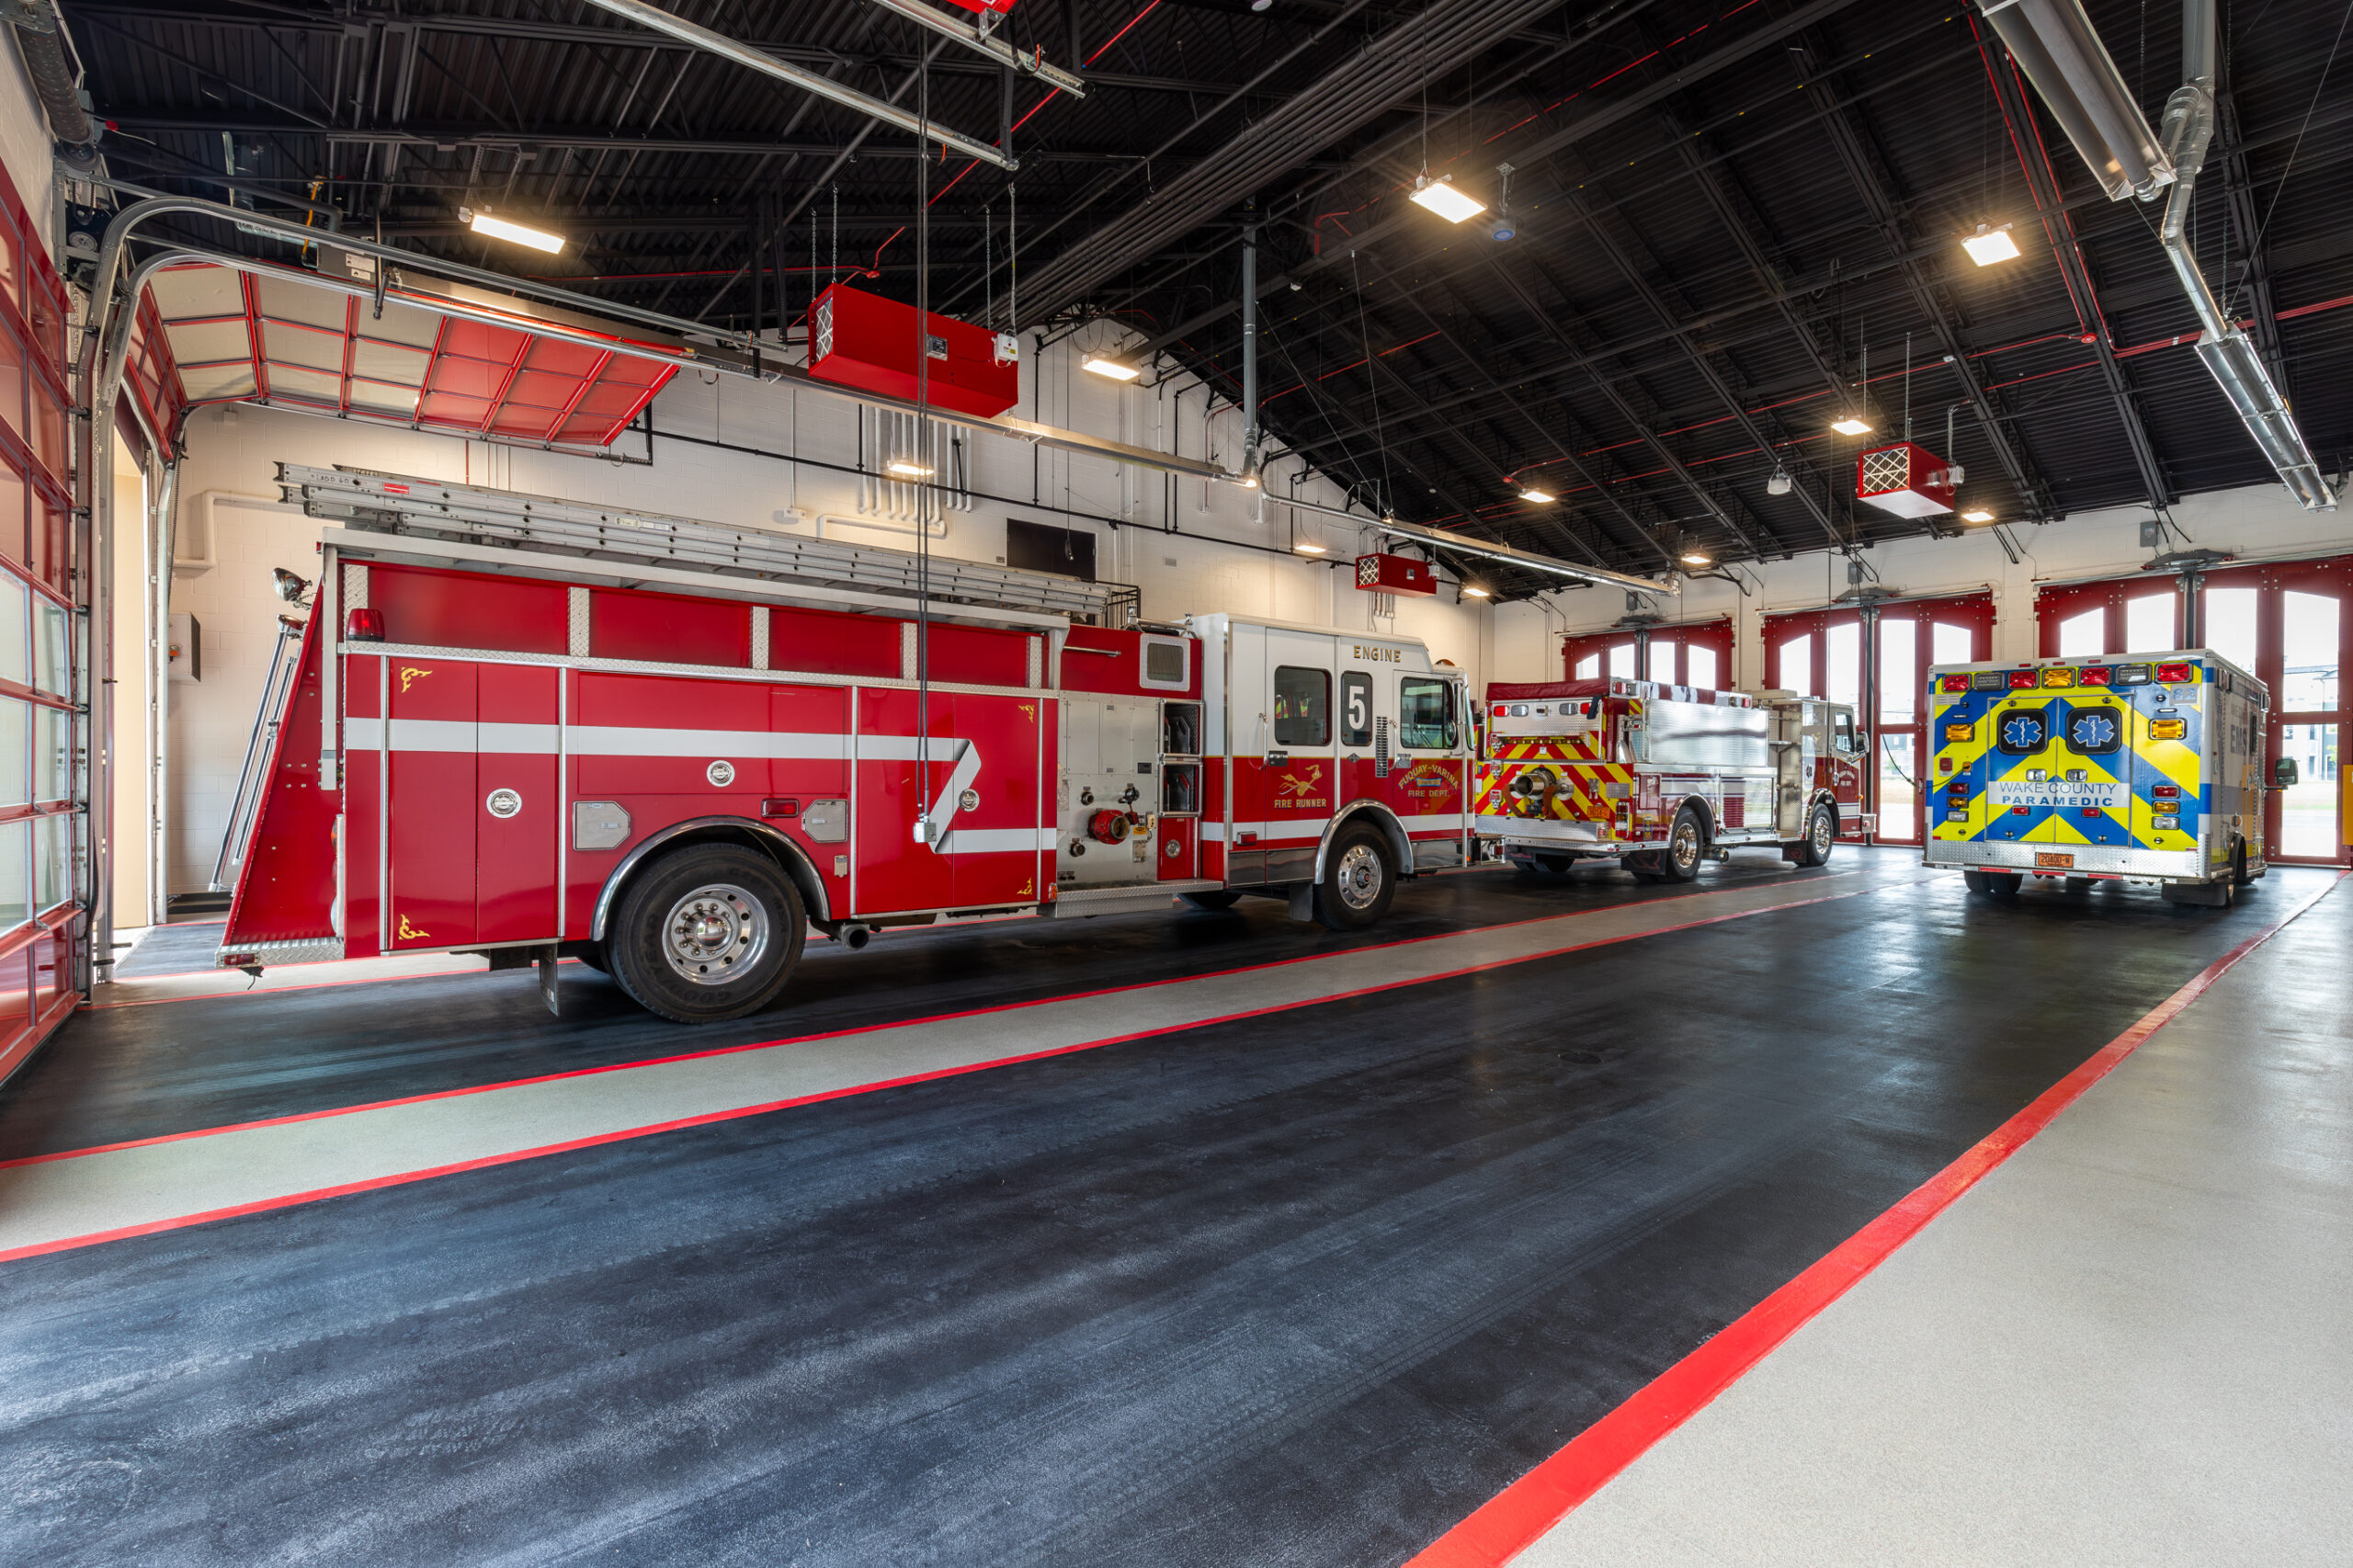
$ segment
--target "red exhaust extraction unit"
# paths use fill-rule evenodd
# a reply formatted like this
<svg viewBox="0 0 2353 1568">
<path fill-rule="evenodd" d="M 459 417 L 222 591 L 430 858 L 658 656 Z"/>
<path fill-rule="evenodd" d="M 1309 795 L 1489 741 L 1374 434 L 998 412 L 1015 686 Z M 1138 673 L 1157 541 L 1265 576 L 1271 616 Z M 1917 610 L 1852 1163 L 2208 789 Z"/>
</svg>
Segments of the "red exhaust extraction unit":
<svg viewBox="0 0 2353 1568">
<path fill-rule="evenodd" d="M 917 396 L 918 347 L 917 312 L 911 306 L 837 283 L 818 295 L 810 311 L 810 375 L 818 380 L 910 402 Z M 928 312 L 921 342 L 929 360 L 926 393 L 933 407 L 990 418 L 1018 402 L 1017 337 Z"/>
<path fill-rule="evenodd" d="M 1357 586 L 1363 592 L 1435 594 L 1438 588 L 1434 564 L 1427 561 L 1395 554 L 1379 553 L 1357 557 Z"/>
<path fill-rule="evenodd" d="M 1857 499 L 1898 516 L 1915 518 L 1950 513 L 1955 509 L 1955 487 L 1962 476 L 1962 470 L 1915 443 L 1900 442 L 1861 453 L 1857 462 Z"/>
</svg>

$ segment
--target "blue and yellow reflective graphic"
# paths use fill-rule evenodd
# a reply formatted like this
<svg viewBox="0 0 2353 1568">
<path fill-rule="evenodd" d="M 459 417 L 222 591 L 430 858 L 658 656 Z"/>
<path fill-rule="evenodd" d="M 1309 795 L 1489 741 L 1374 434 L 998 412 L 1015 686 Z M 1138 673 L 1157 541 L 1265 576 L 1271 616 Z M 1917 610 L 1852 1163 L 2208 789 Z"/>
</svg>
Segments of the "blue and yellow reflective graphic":
<svg viewBox="0 0 2353 1568">
<path fill-rule="evenodd" d="M 2120 688 L 2076 685 L 2072 670 L 2064 682 L 2052 682 L 2047 666 L 2034 687 L 2018 687 L 1998 672 L 1973 671 L 1966 691 L 1951 693 L 1931 681 L 1929 734 L 1936 742 L 1928 814 L 1935 841 L 2113 846 L 2167 851 L 2194 850 L 2208 801 L 2200 767 L 2201 688 L 2210 673 L 2199 664 L 2188 681 Z M 2154 792 L 2162 786 L 2176 793 L 2161 801 Z M 1999 688 L 1984 678 L 1990 672 L 2004 682 Z M 2177 825 L 2159 828 L 2160 814 Z"/>
</svg>

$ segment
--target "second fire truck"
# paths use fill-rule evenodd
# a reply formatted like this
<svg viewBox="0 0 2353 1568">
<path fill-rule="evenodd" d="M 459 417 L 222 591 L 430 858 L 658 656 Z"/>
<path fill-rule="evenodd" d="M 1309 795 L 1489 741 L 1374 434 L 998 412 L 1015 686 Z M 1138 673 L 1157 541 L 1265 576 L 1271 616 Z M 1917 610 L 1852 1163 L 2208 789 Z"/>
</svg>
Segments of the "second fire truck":
<svg viewBox="0 0 2353 1568">
<path fill-rule="evenodd" d="M 1862 750 L 1850 706 L 1779 692 L 1756 696 L 1612 677 L 1489 686 L 1485 701 L 1486 742 L 1475 786 L 1475 831 L 1508 861 L 1526 869 L 1564 871 L 1577 859 L 1614 858 L 1642 881 L 1690 881 L 1703 863 L 1740 845 L 1775 845 L 1802 867 L 1821 865 L 1840 835 L 1870 831 L 1874 820 L 1863 811 Z"/>
<path fill-rule="evenodd" d="M 1380 920 L 1400 879 L 1469 860 L 1469 718 L 1461 677 L 1413 640 L 1211 613 L 1165 625 L 1139 624 L 1065 579 L 369 472 L 280 467 L 284 496 L 326 520 L 316 602 L 260 790 L 219 962 L 238 967 L 427 951 L 484 951 L 495 969 L 537 964 L 551 1006 L 559 956 L 601 968 L 651 1011 L 688 1023 L 740 1017 L 769 1005 L 789 983 L 809 926 L 856 948 L 876 928 L 983 915 L 1081 915 L 1271 896 L 1335 929 Z"/>
</svg>

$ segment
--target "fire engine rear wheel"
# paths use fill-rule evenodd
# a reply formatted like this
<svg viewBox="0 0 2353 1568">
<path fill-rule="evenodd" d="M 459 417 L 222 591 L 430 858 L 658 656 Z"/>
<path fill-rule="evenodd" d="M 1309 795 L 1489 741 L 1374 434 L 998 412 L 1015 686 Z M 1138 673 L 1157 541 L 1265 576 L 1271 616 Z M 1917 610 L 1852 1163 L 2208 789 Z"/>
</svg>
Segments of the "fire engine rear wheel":
<svg viewBox="0 0 2353 1568">
<path fill-rule="evenodd" d="M 1677 812 L 1670 831 L 1666 846 L 1658 853 L 1655 869 L 1665 881 L 1687 883 L 1695 880 L 1705 858 L 1706 836 L 1699 812 L 1688 803 Z"/>
<path fill-rule="evenodd" d="M 1394 894 L 1395 876 L 1387 846 L 1378 829 L 1363 824 L 1341 829 L 1327 851 L 1324 869 L 1315 891 L 1314 908 L 1317 920 L 1331 930 L 1349 930 L 1372 926 L 1384 915 Z"/>
<path fill-rule="evenodd" d="M 1206 892 L 1178 894 L 1182 902 L 1195 909 L 1209 912 L 1228 911 L 1237 903 L 1241 896 L 1240 892 L 1230 890 L 1213 890 Z"/>
<path fill-rule="evenodd" d="M 621 900 L 606 948 L 612 976 L 634 1000 L 657 1015 L 683 1023 L 712 1022 L 743 1017 L 767 1006 L 783 987 L 801 956 L 806 916 L 797 891 L 771 862 L 754 850 L 725 843 L 689 846 L 655 862 L 633 881 Z"/>
<path fill-rule="evenodd" d="M 1827 804 L 1817 804 L 1809 817 L 1805 837 L 1788 848 L 1786 858 L 1800 867 L 1811 868 L 1824 865 L 1830 857 L 1836 843 L 1837 824 L 1835 810 Z"/>
</svg>

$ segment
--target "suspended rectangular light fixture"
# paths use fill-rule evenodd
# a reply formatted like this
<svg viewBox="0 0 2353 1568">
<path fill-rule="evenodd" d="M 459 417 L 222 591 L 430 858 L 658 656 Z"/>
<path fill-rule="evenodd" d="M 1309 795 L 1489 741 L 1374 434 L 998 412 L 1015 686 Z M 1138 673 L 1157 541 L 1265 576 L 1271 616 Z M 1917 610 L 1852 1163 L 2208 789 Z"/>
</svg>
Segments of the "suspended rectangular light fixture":
<svg viewBox="0 0 2353 1568">
<path fill-rule="evenodd" d="M 1973 508 L 1960 513 L 1961 520 L 1972 524 L 1984 524 L 1994 521 L 1994 515 L 1991 511 L 1982 508 Z"/>
<path fill-rule="evenodd" d="M 907 479 L 926 479 L 932 477 L 934 471 L 931 467 L 904 460 L 892 460 L 885 464 L 886 472 L 896 477 Z"/>
<path fill-rule="evenodd" d="M 1141 373 L 1140 368 L 1119 359 L 1098 355 L 1086 357 L 1081 367 L 1087 372 L 1126 383 L 1137 380 Z"/>
<path fill-rule="evenodd" d="M 1460 588 L 1460 594 L 1463 597 L 1484 599 L 1491 597 L 1489 589 L 1474 584 L 1466 583 Z"/>
<path fill-rule="evenodd" d="M 1327 545 L 1310 540 L 1303 539 L 1294 542 L 1291 549 L 1296 552 L 1303 555 L 1319 556 L 1327 552 Z"/>
<path fill-rule="evenodd" d="M 1552 503 L 1556 499 L 1554 495 L 1531 486 L 1519 492 L 1518 497 L 1524 501 L 1540 505 Z"/>
<path fill-rule="evenodd" d="M 560 253 L 565 242 L 563 236 L 495 217 L 487 210 L 461 208 L 459 214 L 473 232 L 487 236 L 520 244 L 549 254 Z"/>
<path fill-rule="evenodd" d="M 1870 435 L 1876 427 L 1859 410 L 1847 412 L 1831 423 L 1830 428 L 1838 433 L 1850 436 Z"/>
<path fill-rule="evenodd" d="M 1678 558 L 1684 565 L 1695 567 L 1705 567 L 1712 564 L 1712 557 L 1704 551 L 1694 549 L 1685 551 Z"/>
<path fill-rule="evenodd" d="M 1425 175 L 1418 177 L 1410 199 L 1450 222 L 1461 223 L 1486 210 L 1484 204 L 1452 185 L 1449 177 L 1433 181 Z"/>
<path fill-rule="evenodd" d="M 2018 257 L 2020 254 L 2006 224 L 1992 227 L 1981 223 L 1974 233 L 1963 237 L 1961 244 L 1965 251 L 1978 266 L 1984 267 Z"/>
</svg>

